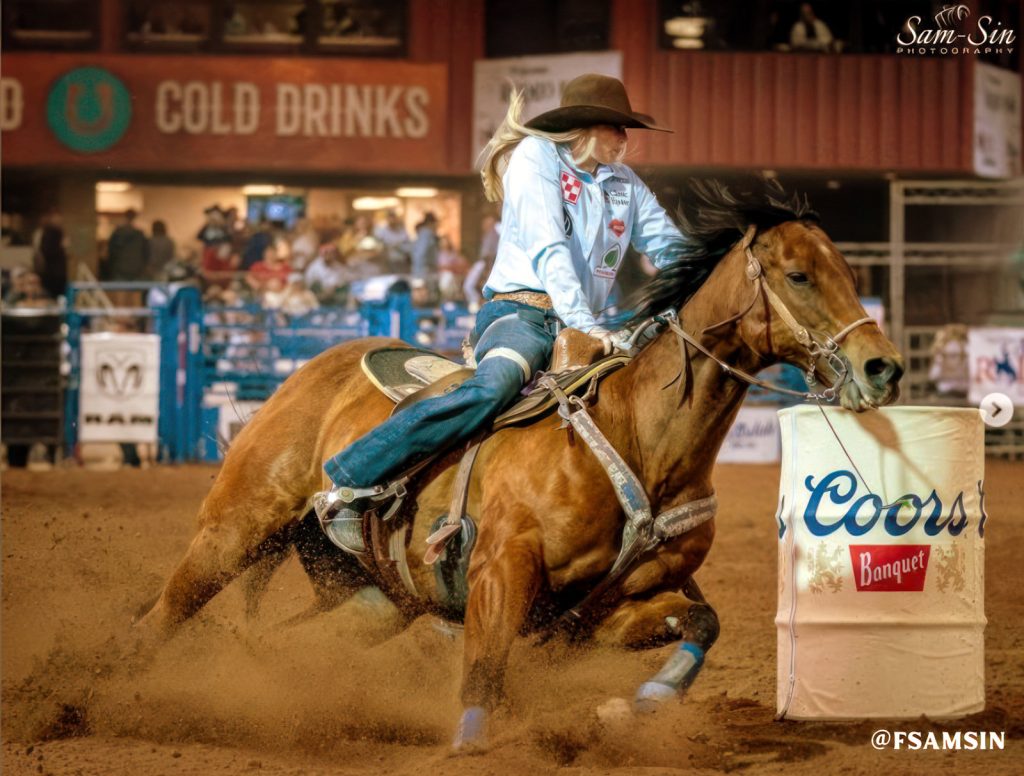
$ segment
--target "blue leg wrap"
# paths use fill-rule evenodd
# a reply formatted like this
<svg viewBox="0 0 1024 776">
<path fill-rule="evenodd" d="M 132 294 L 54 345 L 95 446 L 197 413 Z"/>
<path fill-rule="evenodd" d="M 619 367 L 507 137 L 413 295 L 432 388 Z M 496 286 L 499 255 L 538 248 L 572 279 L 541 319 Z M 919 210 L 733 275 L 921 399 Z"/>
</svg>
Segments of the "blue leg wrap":
<svg viewBox="0 0 1024 776">
<path fill-rule="evenodd" d="M 473 706 L 465 709 L 461 718 L 453 744 L 453 749 L 458 750 L 466 748 L 483 746 L 485 742 L 485 728 L 487 713 L 483 707 Z"/>
<path fill-rule="evenodd" d="M 701 647 L 691 642 L 683 642 L 658 673 L 647 682 L 641 685 L 636 694 L 635 705 L 636 711 L 642 713 L 652 711 L 662 702 L 676 696 L 692 684 L 703 665 L 705 654 Z"/>
</svg>

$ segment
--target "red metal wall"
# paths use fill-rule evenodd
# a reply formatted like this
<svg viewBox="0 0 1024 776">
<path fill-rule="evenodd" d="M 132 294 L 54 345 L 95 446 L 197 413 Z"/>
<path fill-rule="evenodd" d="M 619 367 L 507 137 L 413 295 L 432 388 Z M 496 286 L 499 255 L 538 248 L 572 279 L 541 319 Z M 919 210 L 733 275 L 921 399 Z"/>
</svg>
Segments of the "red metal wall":
<svg viewBox="0 0 1024 776">
<path fill-rule="evenodd" d="M 446 63 L 448 67 L 448 158 L 452 172 L 472 172 L 471 144 L 473 93 L 473 62 L 484 57 L 484 2 L 480 0 L 409 0 L 409 59 L 414 62 Z"/>
<path fill-rule="evenodd" d="M 888 56 L 666 51 L 657 47 L 657 4 L 613 0 L 612 46 L 623 51 L 624 75 L 635 108 L 652 114 L 676 132 L 644 139 L 633 162 L 675 165 L 883 170 L 972 173 L 973 57 L 939 58 Z"/>
<path fill-rule="evenodd" d="M 886 56 L 667 51 L 659 49 L 657 3 L 644 0 L 612 0 L 611 45 L 623 52 L 624 76 L 636 106 L 676 129 L 675 135 L 647 134 L 638 145 L 632 163 L 677 166 L 725 166 L 972 174 L 974 58 L 935 58 Z M 469 174 L 472 170 L 471 135 L 474 61 L 484 56 L 484 0 L 408 0 L 408 63 L 446 66 L 447 107 L 438 119 L 439 136 L 406 169 L 423 173 Z M 121 0 L 102 0 L 102 53 L 114 54 L 120 48 Z M 315 72 L 337 66 L 332 58 L 296 59 L 294 65 Z M 213 69 L 220 58 L 198 56 L 189 64 L 200 77 L 206 65 Z M 361 62 L 366 71 L 394 69 L 387 60 Z M 152 58 L 135 53 L 124 57 L 143 62 Z M 367 159 L 362 167 L 388 169 Z M 251 58 L 255 70 L 264 62 Z M 96 58 L 82 53 L 83 62 Z"/>
</svg>

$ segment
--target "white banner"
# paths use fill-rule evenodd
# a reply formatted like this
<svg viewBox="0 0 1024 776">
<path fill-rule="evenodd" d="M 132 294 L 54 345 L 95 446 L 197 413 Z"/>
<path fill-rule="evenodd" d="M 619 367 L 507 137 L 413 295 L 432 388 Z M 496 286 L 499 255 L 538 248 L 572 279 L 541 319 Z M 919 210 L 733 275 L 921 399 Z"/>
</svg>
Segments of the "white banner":
<svg viewBox="0 0 1024 776">
<path fill-rule="evenodd" d="M 1021 157 L 1022 118 L 1021 107 L 1021 76 L 1008 70 L 980 62 L 974 62 L 975 79 L 974 140 L 974 169 L 979 175 L 1000 178 L 1019 176 L 1022 172 Z"/>
<path fill-rule="evenodd" d="M 722 445 L 717 461 L 721 463 L 774 463 L 779 460 L 780 452 L 779 425 L 776 406 L 742 406 Z"/>
<path fill-rule="evenodd" d="M 523 90 L 526 102 L 523 121 L 559 106 L 564 85 L 575 77 L 588 73 L 598 73 L 622 79 L 622 55 L 618 50 L 557 55 L 549 55 L 502 59 L 478 60 L 474 66 L 474 106 L 472 146 L 475 160 L 507 113 L 510 83 Z"/>
<path fill-rule="evenodd" d="M 885 309 L 884 304 L 880 298 L 874 297 L 865 297 L 860 299 L 866 313 L 877 323 L 880 330 L 885 333 Z"/>
<path fill-rule="evenodd" d="M 1014 328 L 971 328 L 968 333 L 969 389 L 969 402 L 978 405 L 987 394 L 998 392 L 1005 394 L 1018 406 L 1024 403 L 1024 329 Z"/>
<path fill-rule="evenodd" d="M 218 430 L 218 440 L 222 443 L 229 446 L 245 425 L 251 420 L 253 416 L 263 405 L 264 401 L 236 400 L 223 404 L 219 407 Z"/>
<path fill-rule="evenodd" d="M 79 428 L 79 441 L 84 442 L 156 442 L 158 433 L 159 365 L 160 337 L 153 334 L 102 333 L 81 335 L 81 370 Z"/>
</svg>

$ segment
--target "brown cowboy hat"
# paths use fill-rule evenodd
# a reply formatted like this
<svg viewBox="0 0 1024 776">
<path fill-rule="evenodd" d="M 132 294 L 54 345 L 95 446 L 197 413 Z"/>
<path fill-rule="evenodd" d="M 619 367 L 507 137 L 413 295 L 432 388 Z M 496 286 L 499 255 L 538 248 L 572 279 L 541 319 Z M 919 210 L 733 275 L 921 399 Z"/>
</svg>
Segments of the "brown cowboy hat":
<svg viewBox="0 0 1024 776">
<path fill-rule="evenodd" d="M 564 88 L 560 107 L 540 114 L 525 124 L 529 128 L 552 132 L 562 132 L 602 124 L 632 128 L 640 128 L 668 132 L 673 130 L 657 125 L 651 116 L 633 111 L 624 86 L 618 79 L 598 74 L 585 74 L 570 81 Z"/>
</svg>

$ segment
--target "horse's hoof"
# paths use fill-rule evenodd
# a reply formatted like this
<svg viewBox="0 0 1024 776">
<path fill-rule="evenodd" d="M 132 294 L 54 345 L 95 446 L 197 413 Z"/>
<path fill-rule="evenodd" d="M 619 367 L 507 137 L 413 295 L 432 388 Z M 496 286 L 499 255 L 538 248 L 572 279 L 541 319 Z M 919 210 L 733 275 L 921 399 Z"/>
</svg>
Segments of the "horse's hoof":
<svg viewBox="0 0 1024 776">
<path fill-rule="evenodd" d="M 464 752 L 481 749 L 486 745 L 485 731 L 487 715 L 485 709 L 479 706 L 474 706 L 465 709 L 459 723 L 458 729 L 452 745 L 453 751 L 458 752 Z"/>
<path fill-rule="evenodd" d="M 666 700 L 678 697 L 679 692 L 675 687 L 659 682 L 649 681 L 641 685 L 637 692 L 634 704 L 635 713 L 642 714 L 651 713 L 662 706 Z"/>
</svg>

